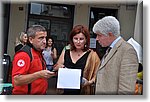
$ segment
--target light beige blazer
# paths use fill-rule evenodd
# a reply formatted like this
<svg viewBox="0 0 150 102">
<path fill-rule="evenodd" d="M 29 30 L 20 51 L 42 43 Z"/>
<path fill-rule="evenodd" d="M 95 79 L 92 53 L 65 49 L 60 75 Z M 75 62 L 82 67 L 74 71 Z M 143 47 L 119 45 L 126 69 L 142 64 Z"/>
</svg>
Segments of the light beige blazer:
<svg viewBox="0 0 150 102">
<path fill-rule="evenodd" d="M 102 64 L 101 62 L 100 68 L 98 69 L 97 76 L 96 89 L 96 93 L 94 94 L 99 94 L 106 95 L 104 94 L 111 95 L 126 94 L 131 95 L 129 94 L 134 94 L 136 80 L 136 76 L 138 71 L 138 61 L 137 54 L 133 47 L 128 43 L 121 38 L 110 51 L 105 60 Z"/>
</svg>

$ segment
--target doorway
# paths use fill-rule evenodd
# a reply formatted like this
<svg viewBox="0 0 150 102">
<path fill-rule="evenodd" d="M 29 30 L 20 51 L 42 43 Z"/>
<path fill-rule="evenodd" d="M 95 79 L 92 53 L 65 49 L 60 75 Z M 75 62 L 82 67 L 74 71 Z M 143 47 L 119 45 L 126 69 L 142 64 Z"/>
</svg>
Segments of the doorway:
<svg viewBox="0 0 150 102">
<path fill-rule="evenodd" d="M 89 24 L 90 36 L 92 38 L 96 38 L 96 34 L 93 33 L 92 29 L 95 23 L 100 19 L 106 16 L 113 16 L 117 18 L 118 10 L 119 9 L 115 9 L 103 8 L 97 8 L 91 7 L 90 12 L 90 20 Z M 96 40 L 96 48 L 92 49 L 95 50 L 100 58 L 101 59 L 105 53 L 106 49 L 108 48 L 106 47 L 102 47 Z"/>
</svg>

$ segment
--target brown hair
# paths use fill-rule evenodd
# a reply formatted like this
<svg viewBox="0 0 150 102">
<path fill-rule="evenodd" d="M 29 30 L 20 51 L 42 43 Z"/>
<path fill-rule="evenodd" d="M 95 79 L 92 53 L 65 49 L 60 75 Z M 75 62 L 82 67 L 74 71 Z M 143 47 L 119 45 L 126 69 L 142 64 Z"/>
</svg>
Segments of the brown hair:
<svg viewBox="0 0 150 102">
<path fill-rule="evenodd" d="M 73 37 L 77 34 L 81 33 L 84 34 L 84 35 L 86 39 L 86 43 L 84 47 L 83 51 L 87 51 L 89 49 L 90 41 L 90 34 L 87 27 L 86 27 L 82 25 L 76 25 L 72 30 L 70 34 L 70 39 L 69 39 L 71 47 L 71 50 L 76 50 L 76 49 L 73 42 Z"/>
</svg>

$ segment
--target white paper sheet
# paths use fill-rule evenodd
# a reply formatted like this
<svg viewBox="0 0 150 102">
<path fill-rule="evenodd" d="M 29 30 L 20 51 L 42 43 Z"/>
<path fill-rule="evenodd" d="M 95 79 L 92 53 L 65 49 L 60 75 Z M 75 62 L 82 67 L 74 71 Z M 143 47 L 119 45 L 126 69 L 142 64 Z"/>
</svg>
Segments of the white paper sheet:
<svg viewBox="0 0 150 102">
<path fill-rule="evenodd" d="M 80 83 L 81 73 L 81 69 L 75 69 L 63 68 L 59 68 L 58 72 L 57 87 L 57 88 L 70 89 L 80 89 Z"/>
<path fill-rule="evenodd" d="M 143 51 L 141 45 L 136 41 L 132 38 L 130 38 L 127 42 L 131 44 L 135 49 L 137 53 L 138 57 L 139 63 L 143 64 L 143 53 L 142 55 Z"/>
</svg>

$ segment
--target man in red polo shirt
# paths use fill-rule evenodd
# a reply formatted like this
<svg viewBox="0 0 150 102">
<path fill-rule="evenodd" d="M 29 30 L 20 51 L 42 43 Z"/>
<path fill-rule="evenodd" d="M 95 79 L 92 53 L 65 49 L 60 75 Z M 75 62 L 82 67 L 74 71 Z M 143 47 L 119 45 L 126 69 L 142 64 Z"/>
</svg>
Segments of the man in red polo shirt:
<svg viewBox="0 0 150 102">
<path fill-rule="evenodd" d="M 55 76 L 55 73 L 47 70 L 46 69 L 45 61 L 44 60 L 42 54 L 43 49 L 45 49 L 46 43 L 46 38 L 47 34 L 46 30 L 43 26 L 39 25 L 33 25 L 27 30 L 28 38 L 28 44 L 15 54 L 13 62 L 12 77 L 13 90 L 12 94 L 18 94 L 16 95 L 23 94 L 21 95 L 28 94 L 46 94 L 46 91 L 48 87 L 48 84 L 47 79 L 53 76 Z M 31 53 L 31 57 L 30 55 Z"/>
</svg>

